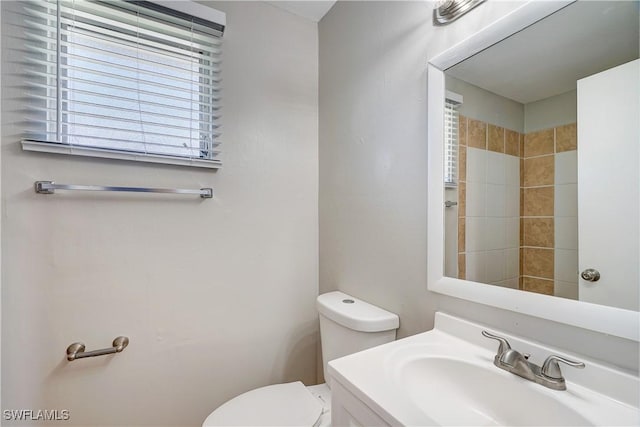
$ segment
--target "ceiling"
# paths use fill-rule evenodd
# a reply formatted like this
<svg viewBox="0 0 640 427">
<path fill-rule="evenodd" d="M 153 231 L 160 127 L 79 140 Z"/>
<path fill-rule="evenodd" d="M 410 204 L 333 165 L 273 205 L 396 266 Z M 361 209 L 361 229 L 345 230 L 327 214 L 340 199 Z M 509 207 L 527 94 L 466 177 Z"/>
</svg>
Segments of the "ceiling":
<svg viewBox="0 0 640 427">
<path fill-rule="evenodd" d="M 525 104 L 570 91 L 575 89 L 577 80 L 638 58 L 639 54 L 640 1 L 579 1 L 568 6 L 563 9 L 447 70 L 447 74 L 505 97 Z"/>
<path fill-rule="evenodd" d="M 313 0 L 304 0 L 302 1 L 268 1 L 266 2 L 297 15 L 308 19 L 314 22 L 319 22 L 322 18 L 337 1 L 323 0 L 319 1 Z"/>
</svg>

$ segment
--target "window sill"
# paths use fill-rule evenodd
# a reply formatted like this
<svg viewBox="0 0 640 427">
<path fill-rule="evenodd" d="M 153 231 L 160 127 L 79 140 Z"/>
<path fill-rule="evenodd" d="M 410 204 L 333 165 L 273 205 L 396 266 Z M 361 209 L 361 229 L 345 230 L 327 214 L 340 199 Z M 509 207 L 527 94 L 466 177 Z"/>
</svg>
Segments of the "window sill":
<svg viewBox="0 0 640 427">
<path fill-rule="evenodd" d="M 26 139 L 22 141 L 22 150 L 29 151 L 73 155 L 89 157 L 136 161 L 143 162 L 195 167 L 201 168 L 216 169 L 221 167 L 221 162 L 218 160 L 206 160 L 167 156 L 155 154 L 146 154 L 111 150 L 105 149 L 71 146 L 64 144 L 36 141 Z"/>
</svg>

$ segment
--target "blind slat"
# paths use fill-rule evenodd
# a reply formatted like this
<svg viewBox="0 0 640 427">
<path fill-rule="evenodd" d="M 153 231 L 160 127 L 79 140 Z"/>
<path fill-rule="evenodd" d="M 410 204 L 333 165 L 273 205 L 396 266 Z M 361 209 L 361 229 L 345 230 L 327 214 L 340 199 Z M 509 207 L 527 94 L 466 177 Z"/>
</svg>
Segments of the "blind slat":
<svg viewBox="0 0 640 427">
<path fill-rule="evenodd" d="M 140 110 L 148 112 L 150 111 L 141 107 L 144 105 L 156 109 L 153 111 L 160 111 L 159 109 L 164 108 L 169 111 L 184 112 L 192 112 L 192 108 L 183 108 L 173 104 L 169 106 L 165 104 L 156 103 L 144 100 L 139 100 Z M 75 90 L 75 94 L 85 94 L 89 96 L 103 97 L 105 98 L 112 99 L 121 103 L 136 101 L 129 98 L 120 97 L 109 94 L 101 94 L 99 95 L 94 92 L 86 92 Z M 57 101 L 57 97 L 55 95 L 51 95 L 34 93 L 29 93 L 29 97 L 34 100 L 43 101 Z M 208 112 L 207 115 L 215 120 L 220 119 L 221 115 L 220 114 Z M 218 104 L 213 106 L 209 106 L 212 111 L 217 111 L 222 108 Z M 91 105 L 105 105 L 94 102 L 84 102 Z M 40 108 L 35 104 L 30 107 L 34 110 Z M 133 108 L 128 108 L 129 111 L 139 111 Z M 47 87 L 52 91 L 56 88 Z M 74 101 L 77 102 L 83 102 L 85 101 Z M 170 116 L 172 114 L 166 114 Z"/>
<path fill-rule="evenodd" d="M 89 79 L 83 79 L 77 75 L 85 75 L 96 78 L 101 77 L 108 81 L 113 81 L 114 83 L 108 85 L 111 87 L 119 87 L 126 90 L 131 90 L 133 87 L 115 84 L 115 82 L 128 82 L 139 85 L 143 83 L 146 88 L 157 88 L 159 91 L 145 90 L 138 89 L 140 93 L 149 93 L 161 96 L 167 94 L 166 90 L 175 94 L 171 98 L 182 98 L 179 93 L 189 94 L 182 99 L 192 99 L 194 93 L 192 86 L 201 86 L 201 83 L 196 82 L 164 75 L 161 78 L 165 80 L 172 80 L 175 84 L 180 83 L 186 84 L 183 86 L 176 86 L 166 83 L 150 80 L 155 74 L 148 72 L 138 72 L 137 75 L 144 74 L 149 78 L 142 80 L 133 76 L 120 74 L 114 71 L 135 71 L 135 69 L 128 67 L 116 67 L 117 70 L 110 69 L 111 72 L 103 71 L 97 68 L 89 68 L 75 65 L 73 66 L 66 66 L 67 78 L 72 81 L 88 81 L 97 84 L 101 82 Z M 91 60 L 97 67 L 101 62 Z M 113 64 L 108 64 L 108 66 L 113 66 Z M 190 87 L 185 87 L 187 83 Z"/>
<path fill-rule="evenodd" d="M 138 46 L 142 49 L 168 53 L 178 56 L 188 55 L 190 53 L 208 52 L 219 53 L 218 44 L 210 44 L 202 43 L 194 39 L 186 39 L 177 41 L 171 44 L 163 38 L 166 34 L 160 33 L 154 37 L 143 38 L 139 33 L 124 33 L 119 29 L 107 28 L 89 24 L 70 21 L 69 19 L 61 18 L 61 30 L 66 33 L 72 33 L 87 34 L 96 39 L 115 41 L 124 45 L 129 45 Z"/>
<path fill-rule="evenodd" d="M 453 186 L 457 185 L 458 175 L 458 113 L 456 109 L 456 104 L 447 99 L 445 103 L 445 122 L 444 127 L 445 131 L 444 166 L 444 183 L 448 186 Z"/>
<path fill-rule="evenodd" d="M 162 33 L 168 41 L 188 39 L 200 40 L 210 44 L 220 44 L 220 39 L 213 34 L 205 27 L 197 24 L 193 18 L 181 19 L 170 14 L 156 13 L 155 18 L 150 15 L 154 13 L 139 3 L 119 1 L 98 1 L 92 2 L 71 0 L 73 1 L 62 0 L 61 5 L 61 15 L 66 18 L 71 18 L 76 22 L 99 22 L 101 26 L 115 28 L 125 31 L 132 31 L 147 34 Z"/>
<path fill-rule="evenodd" d="M 146 116 L 152 116 L 157 118 L 158 122 L 151 122 L 154 123 L 166 123 L 167 120 L 171 120 L 201 124 L 215 129 L 221 126 L 210 119 L 204 119 L 200 117 L 204 116 L 209 117 L 209 115 L 198 114 L 198 119 L 186 116 L 186 115 L 181 116 L 158 113 L 159 112 L 140 109 L 137 112 Z M 97 105 L 93 103 L 79 101 L 75 101 L 75 105 L 83 105 L 92 109 L 92 111 L 108 110 L 114 112 L 111 114 L 118 114 L 115 112 L 120 112 L 129 115 L 136 110 L 134 110 L 113 106 L 107 106 Z M 106 115 L 109 117 L 113 117 L 113 115 Z"/>
<path fill-rule="evenodd" d="M 193 124 L 201 125 L 203 129 L 208 124 L 203 121 L 194 120 L 187 118 L 171 118 L 175 124 L 167 123 L 167 121 L 153 121 L 149 120 L 145 112 L 139 112 L 128 110 L 125 111 L 130 117 L 141 116 L 145 116 L 145 120 L 143 125 L 140 119 L 127 117 L 84 112 L 77 110 L 70 112 L 75 118 L 86 119 L 90 120 L 95 119 L 100 122 L 109 121 L 114 124 L 116 129 L 120 127 L 116 125 L 124 123 L 132 124 L 142 129 L 150 127 L 156 128 L 160 127 L 168 129 L 172 129 L 182 131 L 194 131 Z M 77 120 L 73 124 L 81 123 L 87 120 Z M 184 125 L 177 124 L 176 122 L 182 122 Z"/>
<path fill-rule="evenodd" d="M 91 141 L 102 141 L 100 147 L 105 148 L 105 144 L 110 142 L 121 147 L 136 146 L 145 145 L 143 146 L 173 147 L 186 150 L 200 150 L 204 148 L 198 144 L 194 145 L 189 145 L 190 139 L 187 138 L 183 139 L 184 144 L 179 146 L 173 143 L 162 143 L 161 140 L 153 140 L 135 139 L 136 135 L 130 135 L 132 139 L 125 140 L 121 138 L 112 138 L 103 136 L 99 134 L 92 135 L 84 133 L 70 133 L 65 135 L 63 143 L 70 145 L 80 145 L 91 146 Z M 212 147 L 219 145 L 218 141 L 217 143 L 207 144 Z M 51 142 L 55 144 L 59 142 Z"/>
<path fill-rule="evenodd" d="M 120 92 L 114 93 L 99 92 L 81 89 L 79 83 L 76 88 L 70 89 L 63 88 L 60 92 L 64 93 L 71 92 L 78 94 L 94 95 L 97 99 L 102 98 L 119 99 L 125 101 L 135 101 L 139 103 L 143 103 L 149 105 L 157 105 L 160 107 L 174 107 L 184 109 L 193 109 L 188 107 L 195 102 L 191 99 L 161 93 L 138 90 L 137 92 L 131 93 L 131 89 L 121 87 L 121 86 L 101 84 L 93 83 L 97 88 L 102 87 L 114 90 L 120 90 Z M 208 107 L 214 110 L 222 108 L 214 103 L 205 103 Z M 86 82 L 86 80 L 75 79 L 78 83 L 82 82 Z M 132 97 L 122 96 L 128 93 Z"/>
<path fill-rule="evenodd" d="M 100 38 L 94 40 L 103 42 L 102 47 L 98 47 L 95 43 L 90 45 L 88 41 L 84 43 L 80 41 L 74 42 L 62 40 L 61 45 L 69 48 L 78 50 L 82 49 L 97 55 L 112 55 L 116 58 L 120 58 L 123 60 L 134 60 L 150 66 L 160 66 L 181 71 L 189 70 L 189 68 L 180 67 L 177 61 L 172 64 L 165 61 L 155 60 L 149 59 L 151 53 L 155 56 L 163 55 L 161 56 L 166 59 L 166 54 L 155 51 L 146 51 L 146 57 L 142 57 L 133 53 L 139 53 L 134 46 L 126 46 L 107 41 Z M 192 51 L 189 56 L 184 56 L 176 59 L 182 60 L 185 59 L 190 59 L 200 66 L 203 70 L 208 70 L 211 72 L 219 71 L 218 67 L 212 67 L 205 65 L 205 63 L 220 64 L 220 58 L 206 56 Z M 123 48 L 127 48 L 132 53 L 127 53 L 123 52 Z M 92 37 L 88 36 L 82 38 L 91 39 Z"/>
<path fill-rule="evenodd" d="M 130 141 L 124 142 L 120 139 L 109 138 L 105 137 L 97 136 L 88 137 L 84 135 L 75 135 L 73 134 L 66 136 L 75 141 L 68 145 L 81 146 L 91 146 L 91 141 L 100 141 L 99 148 L 107 148 L 116 144 L 120 145 L 121 147 L 134 146 L 143 146 L 150 150 L 159 149 L 170 149 L 168 148 L 178 149 L 187 152 L 206 151 L 210 151 L 213 153 L 219 153 L 222 151 L 213 149 L 219 144 L 212 144 L 210 148 L 207 149 L 199 146 L 183 146 L 179 147 L 172 144 L 163 144 L 158 142 Z M 90 144 L 84 143 L 85 138 Z"/>
</svg>

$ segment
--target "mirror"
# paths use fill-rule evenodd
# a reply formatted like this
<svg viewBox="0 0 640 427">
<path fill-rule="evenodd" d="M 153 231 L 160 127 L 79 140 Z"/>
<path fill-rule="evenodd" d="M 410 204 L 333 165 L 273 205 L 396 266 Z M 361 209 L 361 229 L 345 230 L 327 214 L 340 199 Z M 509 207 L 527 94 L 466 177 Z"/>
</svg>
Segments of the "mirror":
<svg viewBox="0 0 640 427">
<path fill-rule="evenodd" d="M 578 204 L 577 81 L 638 59 L 638 4 L 634 2 L 576 2 L 513 36 L 445 70 L 445 86 L 450 98 L 457 98 L 451 119 L 459 131 L 452 154 L 456 156 L 457 180 L 445 187 L 445 199 L 454 202 L 445 211 L 445 275 L 452 277 L 579 300 L 588 289 L 579 290 Z M 601 299 L 603 303 L 638 311 L 638 276 L 628 273 L 624 286 L 635 287 L 635 292 L 619 292 L 620 298 Z M 604 273 L 597 287 L 609 286 L 610 270 L 603 260 L 595 260 L 593 267 Z M 637 245 L 637 234 L 627 233 L 617 245 Z M 637 250 L 627 250 L 621 255 L 630 266 L 637 261 Z M 603 228 L 620 216 L 618 209 L 609 209 L 612 218 L 602 220 Z M 622 176 L 612 182 L 628 182 L 632 177 Z M 581 168 L 597 173 L 589 164 L 580 164 Z M 621 154 L 628 156 L 634 153 L 632 146 L 626 153 L 620 148 Z M 607 173 L 601 180 L 612 180 Z"/>
<path fill-rule="evenodd" d="M 445 183 L 441 190 L 429 192 L 429 288 L 438 292 L 520 312 L 631 338 L 638 339 L 638 183 L 638 112 L 631 116 L 631 152 L 621 155 L 625 149 L 598 161 L 597 149 L 618 139 L 610 134 L 594 126 L 607 104 L 598 98 L 589 105 L 591 82 L 628 63 L 633 67 L 629 89 L 621 93 L 637 105 L 638 57 L 639 23 L 638 2 L 594 2 L 580 1 L 569 4 L 557 2 L 533 2 L 430 61 L 429 75 L 429 178 Z M 617 164 L 624 158 L 633 158 L 633 163 L 619 167 L 617 179 L 600 169 L 599 163 Z M 583 280 L 578 273 L 588 268 L 599 269 L 602 277 L 597 283 Z M 589 192 L 607 182 L 609 194 L 595 194 Z M 614 111 L 619 111 L 625 102 L 613 96 Z M 615 75 L 604 86 L 604 91 L 620 78 Z M 625 249 L 610 257 L 606 254 L 619 246 Z M 600 323 L 586 319 L 601 312 Z M 457 173 L 454 183 L 442 178 Z M 600 132 L 599 143 L 587 142 Z M 624 222 L 621 230 L 612 230 L 617 222 Z M 613 318 L 617 326 L 602 326 Z M 623 181 L 625 190 L 614 190 Z M 446 109 L 441 103 L 448 98 Z M 614 236 L 614 244 L 606 243 Z"/>
</svg>

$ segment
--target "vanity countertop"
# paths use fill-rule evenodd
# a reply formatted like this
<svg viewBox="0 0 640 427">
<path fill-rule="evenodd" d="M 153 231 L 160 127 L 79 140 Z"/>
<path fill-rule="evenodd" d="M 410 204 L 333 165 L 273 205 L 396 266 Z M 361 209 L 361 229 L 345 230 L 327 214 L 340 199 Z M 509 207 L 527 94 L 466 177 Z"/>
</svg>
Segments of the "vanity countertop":
<svg viewBox="0 0 640 427">
<path fill-rule="evenodd" d="M 568 354 L 522 338 L 443 313 L 436 313 L 435 326 L 432 330 L 329 362 L 329 376 L 355 398 L 359 400 L 389 425 L 640 425 L 640 381 L 637 376 L 602 365 L 576 354 Z M 548 355 L 553 354 L 584 362 L 587 368 L 579 370 L 562 365 L 562 373 L 567 383 L 567 390 L 561 391 L 550 389 L 497 368 L 493 363 L 498 343 L 481 336 L 482 329 L 507 338 L 515 350 L 531 354 L 530 361 L 540 365 Z"/>
</svg>

